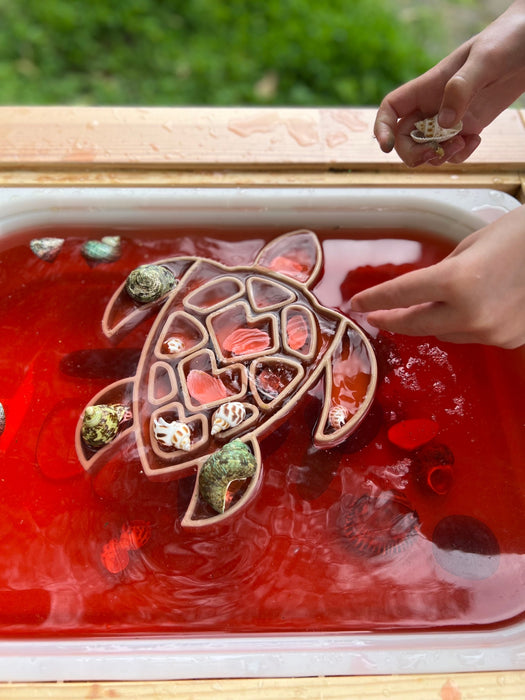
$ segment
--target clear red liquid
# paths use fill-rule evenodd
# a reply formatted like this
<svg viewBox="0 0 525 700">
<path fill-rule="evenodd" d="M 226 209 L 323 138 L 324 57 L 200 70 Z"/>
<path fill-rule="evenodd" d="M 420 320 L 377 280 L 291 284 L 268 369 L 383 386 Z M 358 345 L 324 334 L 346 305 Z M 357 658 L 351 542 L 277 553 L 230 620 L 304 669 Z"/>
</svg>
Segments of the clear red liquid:
<svg viewBox="0 0 525 700">
<path fill-rule="evenodd" d="M 434 339 L 383 335 L 372 338 L 381 373 L 375 405 L 358 431 L 343 444 L 328 451 L 313 449 L 311 440 L 323 393 L 314 387 L 286 422 L 262 442 L 263 480 L 257 495 L 234 519 L 201 532 L 184 532 L 179 525 L 193 489 L 193 477 L 164 483 L 148 481 L 133 450 L 115 458 L 96 474 L 83 472 L 73 447 L 75 427 L 82 409 L 95 394 L 116 379 L 132 376 L 149 324 L 145 323 L 114 346 L 102 333 L 100 319 L 115 289 L 137 265 L 179 255 L 203 255 L 230 265 L 249 264 L 269 238 L 284 231 L 94 230 L 77 229 L 23 231 L 0 240 L 0 399 L 6 411 L 6 429 L 0 437 L 0 636 L 70 636 L 122 633 L 135 634 L 408 630 L 504 624 L 523 614 L 525 607 L 525 509 L 524 352 L 440 343 Z M 346 312 L 349 297 L 360 289 L 403 272 L 437 261 L 449 252 L 450 245 L 422 231 L 319 231 L 325 262 L 314 292 L 322 304 Z M 129 560 L 121 572 L 109 572 L 101 557 L 104 546 L 136 520 L 151 524 L 146 543 L 126 553 Z M 413 418 L 431 418 L 440 426 L 436 437 L 417 451 L 406 451 L 389 442 L 386 431 L 393 423 Z M 85 240 L 113 234 L 122 236 L 122 256 L 115 262 L 90 265 L 80 253 Z M 28 249 L 31 238 L 62 235 L 67 241 L 53 264 L 40 260 Z M 429 486 L 440 476 L 437 492 Z"/>
</svg>

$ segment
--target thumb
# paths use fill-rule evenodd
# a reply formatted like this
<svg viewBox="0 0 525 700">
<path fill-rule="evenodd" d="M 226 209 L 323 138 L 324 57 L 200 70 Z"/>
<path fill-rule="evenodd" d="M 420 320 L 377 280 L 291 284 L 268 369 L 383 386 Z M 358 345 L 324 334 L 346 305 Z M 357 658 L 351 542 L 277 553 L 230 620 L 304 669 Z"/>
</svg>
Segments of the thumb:
<svg viewBox="0 0 525 700">
<path fill-rule="evenodd" d="M 450 128 L 463 118 L 470 104 L 479 91 L 485 87 L 493 79 L 492 72 L 480 56 L 476 56 L 476 52 L 471 52 L 463 65 L 446 83 L 441 104 L 438 115 L 438 123 L 445 128 Z"/>
</svg>

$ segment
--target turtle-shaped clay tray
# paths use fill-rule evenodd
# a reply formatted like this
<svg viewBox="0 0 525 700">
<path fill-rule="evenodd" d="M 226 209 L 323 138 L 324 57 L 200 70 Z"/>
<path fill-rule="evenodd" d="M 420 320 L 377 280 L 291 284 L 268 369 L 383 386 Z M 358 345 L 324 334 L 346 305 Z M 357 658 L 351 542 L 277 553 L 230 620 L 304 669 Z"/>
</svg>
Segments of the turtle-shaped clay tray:
<svg viewBox="0 0 525 700">
<path fill-rule="evenodd" d="M 144 343 L 135 376 L 112 383 L 90 401 L 79 421 L 76 433 L 76 450 L 85 470 L 95 470 L 119 453 L 125 456 L 135 443 L 145 475 L 153 479 L 176 479 L 197 472 L 193 495 L 181 524 L 189 529 L 221 521 L 239 511 L 256 492 L 261 475 L 261 455 L 258 440 L 270 434 L 294 410 L 304 394 L 324 380 L 324 402 L 312 440 L 318 448 L 330 448 L 349 436 L 367 413 L 375 393 L 377 369 L 372 347 L 361 329 L 344 315 L 320 305 L 310 290 L 322 266 L 322 250 L 315 233 L 301 229 L 275 238 L 260 251 L 252 266 L 229 267 L 204 257 L 174 257 L 135 269 L 108 303 L 102 322 L 105 335 L 116 341 L 152 314 L 158 314 Z"/>
</svg>

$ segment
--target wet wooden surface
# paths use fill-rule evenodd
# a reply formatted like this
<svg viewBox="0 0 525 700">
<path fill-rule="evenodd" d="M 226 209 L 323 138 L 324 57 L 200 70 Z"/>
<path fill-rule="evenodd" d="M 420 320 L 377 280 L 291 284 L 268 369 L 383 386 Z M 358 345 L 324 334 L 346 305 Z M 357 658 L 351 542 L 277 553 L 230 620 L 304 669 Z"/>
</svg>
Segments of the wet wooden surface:
<svg viewBox="0 0 525 700">
<path fill-rule="evenodd" d="M 75 700 L 99 698 L 121 698 L 125 700 L 242 700 L 290 700 L 294 698 L 317 700 L 458 700 L 523 700 L 525 693 L 525 672 L 495 673 L 412 676 L 381 676 L 296 679 L 221 679 L 205 681 L 191 681 L 136 683 L 83 683 L 21 684 L 0 686 L 0 700 L 34 700 L 38 698 L 51 698 L 55 700 Z"/>
<path fill-rule="evenodd" d="M 230 186 L 341 186 L 488 187 L 508 192 L 525 201 L 525 113 L 508 109 L 484 132 L 482 144 L 467 164 L 436 169 L 430 166 L 413 171 L 405 167 L 395 154 L 382 154 L 372 135 L 374 109 L 114 108 L 54 107 L 0 107 L 0 186 L 196 186 L 207 187 Z M 37 698 L 141 698 L 145 700 L 205 698 L 338 698 L 351 699 L 396 698 L 408 700 L 524 699 L 525 695 L 525 671 L 489 673 L 271 679 L 231 679 L 134 682 L 36 683 L 0 684 L 0 699 L 21 700 Z"/>
</svg>

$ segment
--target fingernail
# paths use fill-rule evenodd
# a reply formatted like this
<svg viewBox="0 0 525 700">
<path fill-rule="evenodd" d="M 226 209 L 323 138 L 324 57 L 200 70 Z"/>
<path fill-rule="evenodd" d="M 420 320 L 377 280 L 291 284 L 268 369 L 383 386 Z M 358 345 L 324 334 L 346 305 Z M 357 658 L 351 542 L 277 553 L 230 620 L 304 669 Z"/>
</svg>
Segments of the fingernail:
<svg viewBox="0 0 525 700">
<path fill-rule="evenodd" d="M 451 128 L 456 124 L 457 120 L 457 116 L 455 110 L 448 108 L 446 108 L 439 112 L 438 119 L 438 124 L 444 128 Z"/>
</svg>

